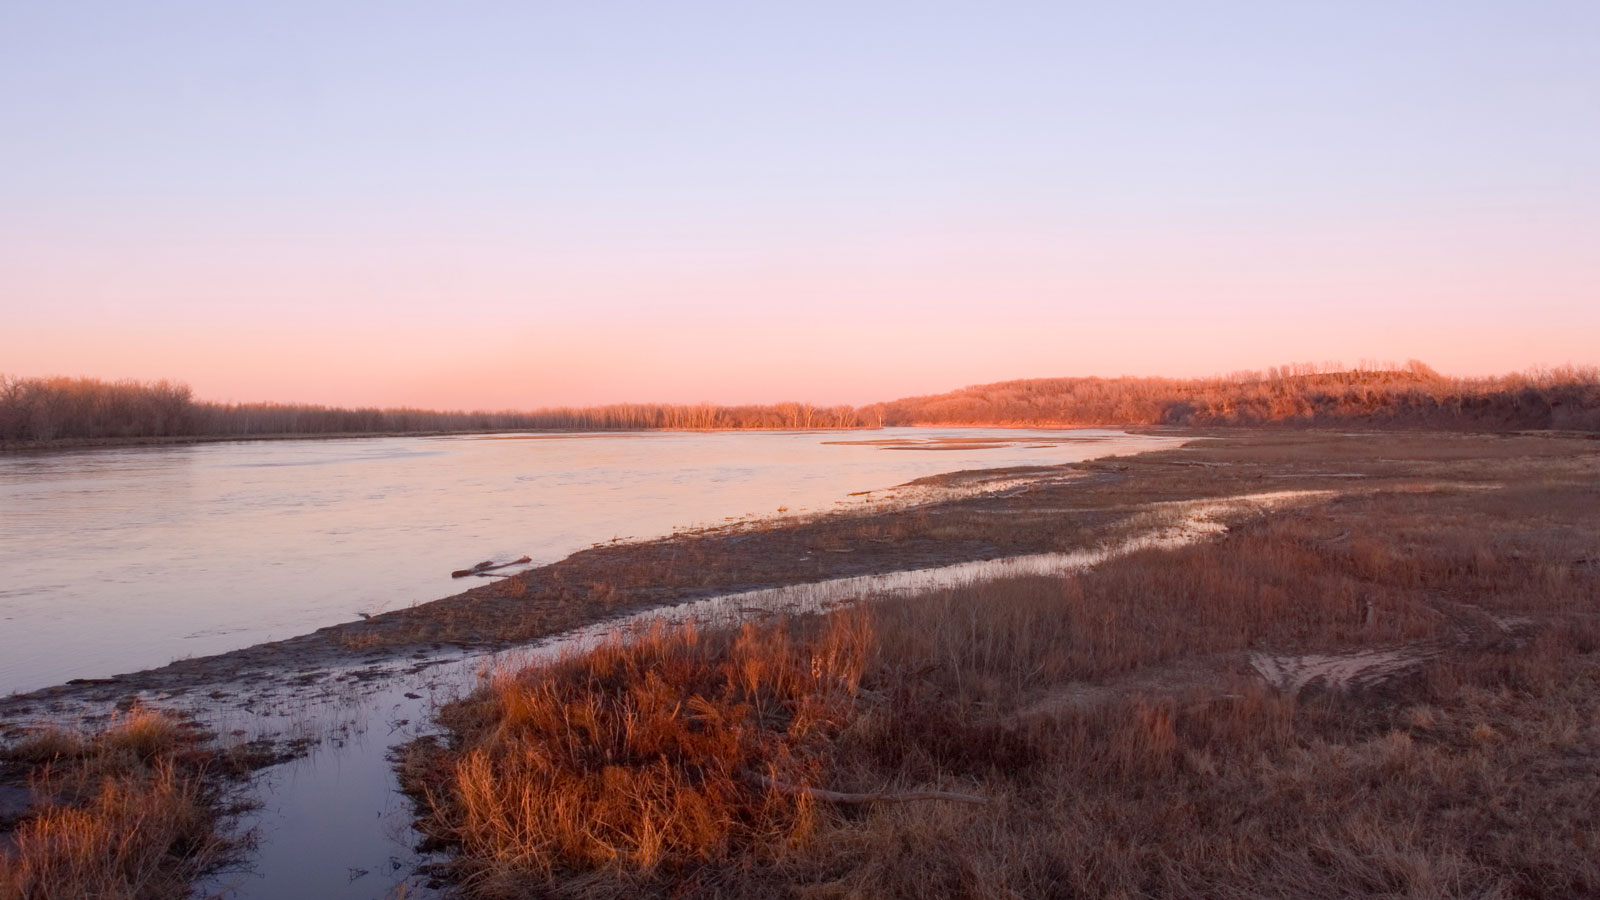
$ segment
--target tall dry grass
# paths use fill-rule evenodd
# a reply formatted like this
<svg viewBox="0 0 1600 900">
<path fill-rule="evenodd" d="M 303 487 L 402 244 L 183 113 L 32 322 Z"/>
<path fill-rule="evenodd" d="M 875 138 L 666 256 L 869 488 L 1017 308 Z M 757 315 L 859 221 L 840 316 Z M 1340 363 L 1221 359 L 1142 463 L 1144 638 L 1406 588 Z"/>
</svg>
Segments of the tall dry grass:
<svg viewBox="0 0 1600 900">
<path fill-rule="evenodd" d="M 814 628 L 762 629 L 752 626 L 733 633 L 659 628 L 626 643 L 615 641 L 559 663 L 502 677 L 446 713 L 455 738 L 449 752 L 424 744 L 408 757 L 405 780 L 427 799 L 432 832 L 464 847 L 465 878 L 485 894 L 511 894 L 517 884 L 597 869 L 644 873 L 721 861 L 803 840 L 813 829 L 813 805 L 803 792 L 765 789 L 762 777 L 798 787 L 816 779 L 821 747 L 851 713 L 867 650 L 861 616 L 835 616 Z"/>
<path fill-rule="evenodd" d="M 31 807 L 9 834 L 11 848 L 0 850 L 0 897 L 4 900 L 164 900 L 189 896 L 193 878 L 223 860 L 230 846 L 217 833 L 220 800 L 215 755 L 196 746 L 196 737 L 175 718 L 154 710 L 138 708 L 117 715 L 106 728 L 93 734 L 61 728 L 42 729 L 16 743 L 0 756 L 13 775 L 20 767 L 35 798 Z"/>
</svg>

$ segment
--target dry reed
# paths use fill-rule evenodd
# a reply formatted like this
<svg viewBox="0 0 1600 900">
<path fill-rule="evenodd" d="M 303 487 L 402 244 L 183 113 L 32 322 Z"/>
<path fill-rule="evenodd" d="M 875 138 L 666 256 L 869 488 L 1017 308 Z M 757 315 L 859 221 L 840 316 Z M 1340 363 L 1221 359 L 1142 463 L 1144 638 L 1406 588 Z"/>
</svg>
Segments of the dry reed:
<svg viewBox="0 0 1600 900">
<path fill-rule="evenodd" d="M 179 720 L 156 710 L 137 708 L 117 714 L 105 729 L 91 734 L 57 727 L 38 730 L 4 751 L 5 771 L 23 770 L 34 801 L 9 834 L 11 849 L 0 848 L 0 900 L 79 900 L 163 900 L 188 896 L 193 878 L 224 860 L 230 845 L 216 833 L 222 799 L 218 779 L 223 769 L 215 753 L 199 745 L 199 738 Z"/>
<path fill-rule="evenodd" d="M 812 804 L 804 793 L 760 786 L 761 778 L 802 786 L 816 777 L 819 748 L 850 712 L 867 649 L 861 616 L 837 616 L 818 629 L 757 629 L 704 634 L 692 628 L 653 630 L 628 642 L 613 641 L 581 656 L 502 677 L 446 712 L 456 738 L 449 752 L 424 743 L 407 758 L 406 781 L 428 799 L 434 832 L 466 847 L 466 878 L 491 894 L 523 880 L 547 881 L 555 876 L 596 869 L 644 873 L 718 861 L 802 839 L 812 831 Z"/>
</svg>

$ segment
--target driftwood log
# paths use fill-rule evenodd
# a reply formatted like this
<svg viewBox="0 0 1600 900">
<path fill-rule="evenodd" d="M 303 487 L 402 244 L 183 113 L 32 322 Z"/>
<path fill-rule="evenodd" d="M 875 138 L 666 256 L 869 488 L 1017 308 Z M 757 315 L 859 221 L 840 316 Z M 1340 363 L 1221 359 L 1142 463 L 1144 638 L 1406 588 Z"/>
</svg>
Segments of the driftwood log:
<svg viewBox="0 0 1600 900">
<path fill-rule="evenodd" d="M 975 804 L 987 804 L 991 802 L 990 798 L 976 795 L 939 791 L 850 793 L 785 783 L 771 779 L 756 773 L 750 773 L 750 779 L 759 786 L 785 793 L 802 794 L 819 801 L 847 805 L 854 805 L 878 802 L 906 802 L 939 800 Z"/>
<path fill-rule="evenodd" d="M 457 578 L 478 575 L 515 565 L 530 563 L 532 558 L 525 555 L 518 559 L 505 563 L 495 564 L 491 561 L 483 561 L 468 569 L 452 571 L 451 578 Z"/>
</svg>

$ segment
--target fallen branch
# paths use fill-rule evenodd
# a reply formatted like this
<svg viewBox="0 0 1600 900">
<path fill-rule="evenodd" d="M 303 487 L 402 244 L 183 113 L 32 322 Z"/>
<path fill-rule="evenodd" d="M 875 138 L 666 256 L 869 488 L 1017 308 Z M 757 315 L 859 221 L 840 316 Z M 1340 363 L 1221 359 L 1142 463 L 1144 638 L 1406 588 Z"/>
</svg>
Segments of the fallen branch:
<svg viewBox="0 0 1600 900">
<path fill-rule="evenodd" d="M 779 782 L 756 773 L 750 773 L 750 779 L 759 786 L 786 793 L 805 795 L 819 801 L 848 805 L 878 802 L 904 802 L 941 800 L 974 804 L 987 804 L 991 802 L 990 798 L 975 795 L 938 791 L 922 791 L 895 793 L 876 792 L 872 793 L 849 793 Z"/>
<path fill-rule="evenodd" d="M 525 556 L 507 563 L 495 564 L 491 561 L 483 561 L 468 569 L 456 570 L 451 573 L 451 578 L 458 578 L 481 574 L 499 569 L 532 562 L 531 557 Z"/>
</svg>

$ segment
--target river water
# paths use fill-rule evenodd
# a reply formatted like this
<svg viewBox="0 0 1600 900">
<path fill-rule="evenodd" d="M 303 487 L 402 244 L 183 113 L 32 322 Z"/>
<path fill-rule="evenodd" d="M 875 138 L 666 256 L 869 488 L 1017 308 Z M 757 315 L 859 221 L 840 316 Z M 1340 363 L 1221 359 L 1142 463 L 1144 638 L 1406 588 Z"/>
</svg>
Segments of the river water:
<svg viewBox="0 0 1600 900">
<path fill-rule="evenodd" d="M 539 565 L 613 538 L 647 538 L 735 519 L 834 508 L 855 493 L 886 488 L 928 475 L 965 469 L 1054 464 L 1170 446 L 1170 439 L 1099 430 L 886 429 L 862 432 L 732 432 L 272 441 L 5 455 L 0 465 L 0 693 L 41 688 L 75 677 L 102 677 L 230 650 L 454 593 L 479 582 L 451 579 L 449 573 L 483 560 L 529 556 Z"/>
</svg>

